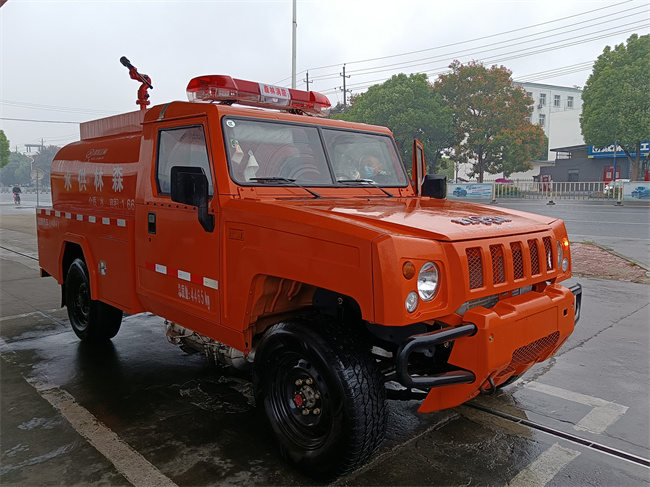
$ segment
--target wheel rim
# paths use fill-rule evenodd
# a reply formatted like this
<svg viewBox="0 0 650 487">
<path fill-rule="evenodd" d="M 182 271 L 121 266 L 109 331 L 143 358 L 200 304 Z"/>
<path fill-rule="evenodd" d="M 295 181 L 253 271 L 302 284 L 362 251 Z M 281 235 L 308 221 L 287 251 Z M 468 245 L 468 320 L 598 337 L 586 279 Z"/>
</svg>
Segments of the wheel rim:
<svg viewBox="0 0 650 487">
<path fill-rule="evenodd" d="M 294 352 L 285 352 L 279 358 L 272 377 L 269 383 L 268 406 L 277 426 L 281 431 L 282 435 L 292 443 L 308 450 L 317 449 L 328 440 L 331 429 L 333 412 L 330 389 L 324 378 L 308 359 Z"/>
<path fill-rule="evenodd" d="M 85 282 L 81 282 L 78 286 L 73 302 L 73 314 L 76 328 L 80 331 L 83 331 L 87 328 L 90 311 L 90 299 L 88 287 Z"/>
</svg>

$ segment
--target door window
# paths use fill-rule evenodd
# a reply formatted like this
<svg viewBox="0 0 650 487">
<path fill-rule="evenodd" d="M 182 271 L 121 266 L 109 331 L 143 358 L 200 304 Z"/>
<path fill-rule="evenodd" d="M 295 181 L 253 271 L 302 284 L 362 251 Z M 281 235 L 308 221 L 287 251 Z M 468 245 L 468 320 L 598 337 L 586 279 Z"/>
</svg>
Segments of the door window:
<svg viewBox="0 0 650 487">
<path fill-rule="evenodd" d="M 158 150 L 156 170 L 156 181 L 159 194 L 167 195 L 171 194 L 171 168 L 175 166 L 191 166 L 201 168 L 208 179 L 208 192 L 210 196 L 214 195 L 212 177 L 203 125 L 160 130 L 158 140 Z"/>
</svg>

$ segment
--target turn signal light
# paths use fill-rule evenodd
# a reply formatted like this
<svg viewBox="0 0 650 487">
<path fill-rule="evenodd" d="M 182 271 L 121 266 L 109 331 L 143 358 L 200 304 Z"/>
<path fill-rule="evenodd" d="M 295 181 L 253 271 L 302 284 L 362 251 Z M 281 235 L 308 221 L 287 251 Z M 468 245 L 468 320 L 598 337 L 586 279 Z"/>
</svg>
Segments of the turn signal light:
<svg viewBox="0 0 650 487">
<path fill-rule="evenodd" d="M 416 274 L 416 270 L 415 266 L 412 262 L 408 261 L 403 264 L 402 271 L 404 278 L 408 280 L 412 279 L 415 275 Z"/>
</svg>

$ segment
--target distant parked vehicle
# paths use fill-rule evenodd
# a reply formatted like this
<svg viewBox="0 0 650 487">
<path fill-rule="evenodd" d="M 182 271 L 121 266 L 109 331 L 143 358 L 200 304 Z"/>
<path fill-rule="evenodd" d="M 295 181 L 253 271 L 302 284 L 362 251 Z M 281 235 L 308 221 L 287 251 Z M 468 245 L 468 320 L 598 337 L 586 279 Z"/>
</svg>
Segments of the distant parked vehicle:
<svg viewBox="0 0 650 487">
<path fill-rule="evenodd" d="M 650 188 L 642 186 L 640 186 L 631 192 L 631 196 L 635 198 L 644 199 L 650 199 Z"/>
<path fill-rule="evenodd" d="M 460 197 L 467 196 L 467 191 L 461 187 L 456 187 L 453 192 L 453 195 L 457 197 Z"/>
<path fill-rule="evenodd" d="M 606 196 L 610 196 L 614 195 L 615 191 L 615 189 L 619 189 L 619 190 L 623 187 L 623 183 L 630 182 L 630 179 L 617 179 L 612 181 L 611 181 L 606 184 L 603 191 Z"/>
<path fill-rule="evenodd" d="M 514 182 L 514 181 L 503 178 L 499 178 L 495 180 L 495 183 L 504 184 L 513 184 Z"/>
</svg>

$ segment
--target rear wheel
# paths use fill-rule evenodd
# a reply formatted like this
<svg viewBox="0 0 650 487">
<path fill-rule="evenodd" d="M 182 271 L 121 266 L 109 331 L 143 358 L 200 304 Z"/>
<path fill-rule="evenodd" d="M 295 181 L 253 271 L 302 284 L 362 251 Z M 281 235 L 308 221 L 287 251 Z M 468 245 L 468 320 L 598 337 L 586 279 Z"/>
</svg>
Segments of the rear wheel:
<svg viewBox="0 0 650 487">
<path fill-rule="evenodd" d="M 254 366 L 254 387 L 258 406 L 262 407 L 279 442 L 284 457 L 304 473 L 317 478 L 332 478 L 346 473 L 362 465 L 378 448 L 385 434 L 386 422 L 386 397 L 382 379 L 360 335 L 324 319 L 314 318 L 309 320 L 294 321 L 277 324 L 267 331 L 257 351 Z"/>
<path fill-rule="evenodd" d="M 82 341 L 91 342 L 98 342 L 110 340 L 117 334 L 121 325 L 122 311 L 105 303 L 91 299 L 89 278 L 86 264 L 82 259 L 76 258 L 69 267 L 65 283 L 65 296 L 69 319 L 74 332 Z"/>
</svg>

